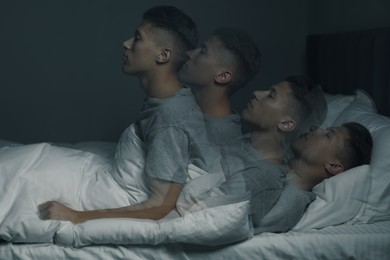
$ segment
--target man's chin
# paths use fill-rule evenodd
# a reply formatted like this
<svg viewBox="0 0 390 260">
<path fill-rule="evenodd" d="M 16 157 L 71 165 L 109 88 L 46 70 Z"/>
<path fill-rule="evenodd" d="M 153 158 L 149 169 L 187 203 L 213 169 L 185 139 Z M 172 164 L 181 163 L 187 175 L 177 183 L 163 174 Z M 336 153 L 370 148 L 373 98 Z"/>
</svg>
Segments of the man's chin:
<svg viewBox="0 0 390 260">
<path fill-rule="evenodd" d="M 241 117 L 243 121 L 249 124 L 252 124 L 250 116 L 247 109 L 245 108 L 241 113 Z"/>
<path fill-rule="evenodd" d="M 186 76 L 186 74 L 182 73 L 181 74 L 179 70 L 178 77 L 179 81 L 185 85 L 190 85 L 189 82 L 190 82 Z"/>
<path fill-rule="evenodd" d="M 124 66 L 122 66 L 122 72 L 127 75 L 132 75 L 135 73 Z"/>
<path fill-rule="evenodd" d="M 294 155 L 296 155 L 300 154 L 300 151 L 302 151 L 302 146 L 301 141 L 302 140 L 298 139 L 293 142 L 292 143 L 290 146 L 291 150 L 292 151 Z"/>
</svg>

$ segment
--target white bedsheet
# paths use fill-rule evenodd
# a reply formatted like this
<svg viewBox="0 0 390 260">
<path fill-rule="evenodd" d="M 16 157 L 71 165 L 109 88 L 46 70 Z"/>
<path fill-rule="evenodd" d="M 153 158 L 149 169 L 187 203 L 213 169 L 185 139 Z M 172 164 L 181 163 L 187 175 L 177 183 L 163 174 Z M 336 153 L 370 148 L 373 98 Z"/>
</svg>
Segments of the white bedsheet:
<svg viewBox="0 0 390 260">
<path fill-rule="evenodd" d="M 53 241 L 70 246 L 83 246 L 91 244 L 155 244 L 175 242 L 180 242 L 204 245 L 218 245 L 243 240 L 252 236 L 253 231 L 248 217 L 249 207 L 249 202 L 246 197 L 239 202 L 233 203 L 227 202 L 223 194 L 216 197 L 221 203 L 209 208 L 200 200 L 196 200 L 197 196 L 208 192 L 215 186 L 224 181 L 223 174 L 206 174 L 195 166 L 189 165 L 189 175 L 198 176 L 187 184 L 178 200 L 178 207 L 181 217 L 164 219 L 158 222 L 153 221 L 130 219 L 99 219 L 76 225 L 63 221 L 42 221 L 38 215 L 38 205 L 50 200 L 58 200 L 77 210 L 81 210 L 122 207 L 136 203 L 133 199 L 114 179 L 110 173 L 112 169 L 110 160 L 101 156 L 87 152 L 55 146 L 45 143 L 30 145 L 0 148 L 0 238 L 7 241 L 16 242 L 44 243 Z M 199 181 L 205 185 L 198 185 Z"/>
<path fill-rule="evenodd" d="M 38 205 L 50 200 L 58 200 L 76 209 L 91 209 L 97 207 L 118 207 L 131 204 L 129 197 L 112 178 L 106 171 L 110 167 L 109 163 L 105 158 L 81 151 L 53 146 L 46 143 L 12 147 L 5 147 L 0 150 L 0 238 L 8 241 L 23 242 L 52 242 L 55 232 L 65 223 L 57 221 L 43 221 L 38 218 Z"/>
<path fill-rule="evenodd" d="M 0 259 L 128 259 L 235 259 L 301 259 L 305 260 L 320 259 L 365 259 L 386 260 L 390 258 L 390 221 L 369 224 L 355 225 L 343 225 L 325 228 L 321 230 L 313 230 L 289 232 L 281 234 L 264 233 L 244 242 L 228 246 L 210 249 L 206 247 L 196 247 L 185 245 L 173 244 L 153 246 L 147 245 L 142 246 L 138 245 L 114 246 L 110 245 L 96 246 L 89 246 L 77 249 L 50 244 L 22 244 L 0 243 Z"/>
</svg>

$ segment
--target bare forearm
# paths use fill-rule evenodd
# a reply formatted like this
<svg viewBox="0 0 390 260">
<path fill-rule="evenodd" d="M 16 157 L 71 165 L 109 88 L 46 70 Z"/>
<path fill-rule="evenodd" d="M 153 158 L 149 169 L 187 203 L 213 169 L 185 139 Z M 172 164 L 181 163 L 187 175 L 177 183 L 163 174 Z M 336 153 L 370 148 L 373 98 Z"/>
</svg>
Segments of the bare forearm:
<svg viewBox="0 0 390 260">
<path fill-rule="evenodd" d="M 181 185 L 175 184 L 170 184 L 166 185 L 157 183 L 154 187 L 156 191 L 152 197 L 148 200 L 138 204 L 120 208 L 85 211 L 77 211 L 70 208 L 57 201 L 49 201 L 38 206 L 40 218 L 45 220 L 46 219 L 67 220 L 76 223 L 84 222 L 84 221 L 102 218 L 135 218 L 157 220 L 162 218 L 175 208 L 176 202 L 181 190 Z"/>
<path fill-rule="evenodd" d="M 162 206 L 150 208 L 136 209 L 130 207 L 114 209 L 97 210 L 91 211 L 79 211 L 75 214 L 77 214 L 77 220 L 74 222 L 80 223 L 89 220 L 103 218 L 134 218 L 145 219 L 158 220 L 166 216 L 169 212 L 175 208 L 174 206 Z"/>
</svg>

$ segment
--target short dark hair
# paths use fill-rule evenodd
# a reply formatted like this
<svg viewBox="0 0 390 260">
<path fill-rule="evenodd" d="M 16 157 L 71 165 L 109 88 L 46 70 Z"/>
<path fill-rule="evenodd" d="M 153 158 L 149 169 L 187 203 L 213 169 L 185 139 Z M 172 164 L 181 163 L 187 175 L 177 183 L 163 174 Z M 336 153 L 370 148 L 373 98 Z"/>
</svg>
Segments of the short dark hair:
<svg viewBox="0 0 390 260">
<path fill-rule="evenodd" d="M 358 123 L 354 122 L 343 123 L 342 127 L 346 128 L 349 136 L 345 139 L 343 148 L 339 156 L 340 159 L 344 165 L 345 170 L 365 164 L 369 164 L 371 159 L 371 155 L 373 143 L 372 137 L 368 129 L 362 125 Z"/>
<path fill-rule="evenodd" d="M 285 77 L 283 81 L 288 82 L 292 91 L 292 95 L 295 101 L 290 108 L 290 110 L 294 111 L 295 119 L 299 121 L 302 121 L 309 116 L 312 112 L 312 108 L 307 97 L 309 91 L 315 87 L 314 82 L 309 78 L 305 76 L 301 75 L 293 75 Z"/>
<path fill-rule="evenodd" d="M 229 51 L 232 55 L 234 59 L 237 76 L 233 79 L 232 84 L 231 95 L 240 88 L 244 86 L 252 79 L 256 76 L 260 69 L 260 62 L 261 54 L 259 48 L 255 42 L 247 33 L 242 30 L 237 28 L 227 27 L 222 27 L 213 32 L 213 36 L 217 37 L 220 41 L 225 49 Z"/>
<path fill-rule="evenodd" d="M 149 9 L 144 13 L 142 19 L 147 22 L 152 24 L 156 28 L 163 30 L 169 33 L 172 38 L 174 43 L 176 47 L 174 62 L 175 69 L 178 70 L 187 59 L 186 51 L 193 49 L 197 46 L 199 37 L 196 23 L 187 15 L 184 12 L 173 6 L 166 6 L 162 5 L 160 6 L 156 6 Z"/>
</svg>

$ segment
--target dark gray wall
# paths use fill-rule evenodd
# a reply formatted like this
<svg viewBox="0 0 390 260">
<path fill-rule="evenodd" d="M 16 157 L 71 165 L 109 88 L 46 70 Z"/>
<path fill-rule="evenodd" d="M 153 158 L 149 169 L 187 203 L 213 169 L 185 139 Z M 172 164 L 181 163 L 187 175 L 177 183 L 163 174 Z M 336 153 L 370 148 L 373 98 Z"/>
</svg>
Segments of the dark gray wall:
<svg viewBox="0 0 390 260">
<path fill-rule="evenodd" d="M 307 33 L 308 19 L 308 0 L 283 1 L 253 0 L 216 0 L 178 1 L 84 0 L 1 0 L 0 5 L 0 113 L 1 120 L 0 138 L 28 143 L 46 141 L 74 142 L 92 140 L 104 140 L 115 141 L 126 126 L 135 120 L 144 96 L 135 79 L 122 74 L 121 69 L 122 41 L 131 35 L 139 23 L 142 13 L 148 8 L 158 4 L 166 4 L 175 5 L 188 13 L 198 23 L 202 41 L 206 39 L 215 28 L 222 26 L 236 26 L 247 30 L 259 44 L 263 55 L 261 72 L 247 88 L 240 91 L 234 98 L 235 107 L 240 110 L 248 100 L 252 91 L 256 88 L 265 88 L 289 74 L 301 73 L 303 69 L 304 39 Z"/>
<path fill-rule="evenodd" d="M 310 34 L 331 33 L 368 29 L 386 27 L 390 26 L 390 0 L 313 0 L 309 2 L 309 24 L 308 28 Z"/>
</svg>

